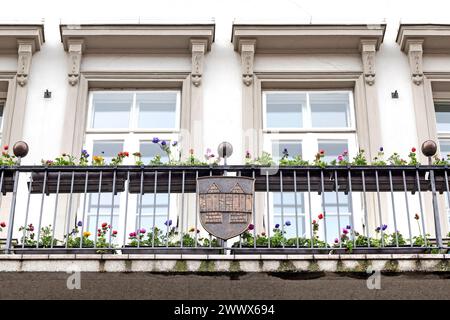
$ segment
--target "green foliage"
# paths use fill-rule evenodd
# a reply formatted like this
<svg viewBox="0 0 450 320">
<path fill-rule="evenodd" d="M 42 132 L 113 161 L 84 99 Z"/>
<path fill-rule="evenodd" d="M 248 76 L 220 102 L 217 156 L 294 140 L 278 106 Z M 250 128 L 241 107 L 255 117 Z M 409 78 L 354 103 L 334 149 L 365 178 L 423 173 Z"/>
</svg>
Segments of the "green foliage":
<svg viewBox="0 0 450 320">
<path fill-rule="evenodd" d="M 357 166 L 364 166 L 368 164 L 366 159 L 365 156 L 365 151 L 361 149 L 360 149 L 357 154 L 353 159 L 353 162 L 350 164 Z"/>
<path fill-rule="evenodd" d="M 393 153 L 388 159 L 388 161 L 390 165 L 403 166 L 407 164 L 406 160 L 402 159 L 398 153 Z"/>
<path fill-rule="evenodd" d="M 3 148 L 3 150 L 0 159 L 0 166 L 12 166 L 17 165 L 18 161 L 17 157 L 9 154 L 9 148 L 6 144 Z"/>
</svg>

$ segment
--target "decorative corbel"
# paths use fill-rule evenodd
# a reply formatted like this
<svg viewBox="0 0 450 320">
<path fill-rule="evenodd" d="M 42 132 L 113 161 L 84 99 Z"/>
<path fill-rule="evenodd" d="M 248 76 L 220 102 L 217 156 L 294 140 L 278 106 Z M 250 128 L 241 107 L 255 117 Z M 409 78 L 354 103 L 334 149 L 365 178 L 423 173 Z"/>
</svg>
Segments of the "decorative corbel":
<svg viewBox="0 0 450 320">
<path fill-rule="evenodd" d="M 413 83 L 417 85 L 422 85 L 424 77 L 423 70 L 423 40 L 408 40 L 406 44 L 406 48 L 409 59 L 410 66 Z"/>
<path fill-rule="evenodd" d="M 80 74 L 80 70 L 82 54 L 83 46 L 83 40 L 68 40 L 68 51 L 69 55 L 68 68 L 68 81 L 71 86 L 75 86 L 79 82 Z"/>
<path fill-rule="evenodd" d="M 256 40 L 241 40 L 239 44 L 239 49 L 241 57 L 242 71 L 243 81 L 246 86 L 250 86 L 253 82 L 253 76 L 254 56 L 255 50 Z"/>
<path fill-rule="evenodd" d="M 203 39 L 191 39 L 192 62 L 191 78 L 193 85 L 197 87 L 200 86 L 202 77 L 204 60 L 204 56 L 207 49 L 207 40 Z"/>
<path fill-rule="evenodd" d="M 375 82 L 375 59 L 377 40 L 361 40 L 361 53 L 363 65 L 363 70 L 365 82 L 371 87 Z"/>
<path fill-rule="evenodd" d="M 17 82 L 20 86 L 24 87 L 28 81 L 28 77 L 31 64 L 31 61 L 34 49 L 34 44 L 33 40 L 18 40 L 18 59 L 17 78 Z"/>
</svg>

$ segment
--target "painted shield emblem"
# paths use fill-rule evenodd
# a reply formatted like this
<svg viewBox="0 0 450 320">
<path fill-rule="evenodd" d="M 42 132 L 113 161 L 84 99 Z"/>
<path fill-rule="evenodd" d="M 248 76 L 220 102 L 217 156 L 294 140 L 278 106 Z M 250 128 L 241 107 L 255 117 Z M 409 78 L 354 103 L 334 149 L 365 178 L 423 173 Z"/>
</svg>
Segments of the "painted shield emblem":
<svg viewBox="0 0 450 320">
<path fill-rule="evenodd" d="M 205 230 L 216 237 L 225 240 L 238 236 L 248 229 L 248 225 L 252 223 L 254 188 L 254 179 L 245 177 L 236 177 L 232 176 L 224 177 L 204 177 L 198 178 L 197 183 L 200 221 Z"/>
</svg>

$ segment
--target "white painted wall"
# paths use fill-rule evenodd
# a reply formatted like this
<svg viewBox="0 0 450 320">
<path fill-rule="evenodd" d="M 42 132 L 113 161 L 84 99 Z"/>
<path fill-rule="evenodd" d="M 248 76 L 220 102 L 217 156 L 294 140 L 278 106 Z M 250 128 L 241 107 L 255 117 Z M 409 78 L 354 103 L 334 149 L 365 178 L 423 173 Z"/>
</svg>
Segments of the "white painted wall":
<svg viewBox="0 0 450 320">
<path fill-rule="evenodd" d="M 397 151 L 405 157 L 412 146 L 417 146 L 413 103 L 409 65 L 406 56 L 395 42 L 399 22 L 426 22 L 435 23 L 450 22 L 448 16 L 449 2 L 444 0 L 428 0 L 425 6 L 422 0 L 399 1 L 385 0 L 372 1 L 356 0 L 225 0 L 220 1 L 204 0 L 126 0 L 79 0 L 75 1 L 33 0 L 4 1 L 0 14 L 0 23 L 45 19 L 45 35 L 46 41 L 41 50 L 34 55 L 30 75 L 24 138 L 30 145 L 30 155 L 25 159 L 24 164 L 38 164 L 42 158 L 54 158 L 60 151 L 68 83 L 66 64 L 67 56 L 60 41 L 59 25 L 61 21 L 65 23 L 82 23 L 88 20 L 98 22 L 114 22 L 126 20 L 136 23 L 145 19 L 147 23 L 163 19 L 175 22 L 193 21 L 214 18 L 216 23 L 215 42 L 206 57 L 202 83 L 204 95 L 204 145 L 214 148 L 223 140 L 229 140 L 235 147 L 235 155 L 230 159 L 230 163 L 242 163 L 241 132 L 242 83 L 240 57 L 233 49 L 231 41 L 231 28 L 234 19 L 264 22 L 329 23 L 362 23 L 387 22 L 386 36 L 376 59 L 376 84 L 381 118 L 383 146 L 388 154 Z M 120 55 L 114 56 L 84 55 L 81 70 L 97 71 L 102 70 L 127 71 L 190 70 L 190 57 L 169 56 L 165 55 L 135 56 Z M 308 71 L 331 68 L 326 55 L 275 56 L 259 54 L 255 60 L 255 71 L 285 70 Z M 332 69 L 361 70 L 361 60 L 359 56 L 344 55 L 334 56 Z M 450 70 L 450 57 L 438 55 L 425 57 L 424 65 L 425 71 Z M 0 59 L 0 71 L 16 70 L 16 57 L 2 55 Z M 48 101 L 42 97 L 47 88 L 54 94 Z M 400 99 L 393 100 L 390 93 L 397 89 Z"/>
<path fill-rule="evenodd" d="M 66 77 L 66 55 L 60 41 L 59 22 L 111 21 L 126 20 L 136 22 L 144 20 L 194 21 L 216 18 L 216 37 L 211 52 L 207 54 L 203 82 L 204 89 L 205 145 L 215 148 L 219 142 L 225 139 L 231 141 L 239 151 L 240 138 L 241 80 L 239 55 L 234 51 L 230 42 L 233 19 L 259 21 L 312 23 L 329 22 L 387 22 L 386 38 L 377 56 L 377 84 L 380 112 L 382 116 L 383 144 L 388 153 L 394 149 L 405 155 L 411 146 L 416 145 L 415 130 L 408 61 L 395 42 L 399 21 L 442 22 L 446 17 L 448 3 L 443 0 L 430 0 L 425 7 L 422 1 L 414 0 L 406 2 L 402 1 L 318 0 L 230 0 L 226 1 L 192 0 L 142 1 L 136 0 L 120 1 L 114 0 L 78 1 L 24 0 L 19 2 L 9 1 L 0 11 L 0 20 L 6 22 L 45 19 L 45 31 L 46 41 L 41 50 L 34 55 L 31 69 L 25 126 L 25 138 L 31 146 L 31 153 L 24 163 L 38 163 L 41 158 L 51 158 L 58 154 L 68 85 Z M 131 58 L 126 56 L 108 57 L 93 55 L 84 57 L 82 69 L 86 70 L 93 66 L 108 68 L 112 66 L 119 70 L 158 69 L 166 64 L 175 69 L 188 68 L 189 61 L 166 56 L 148 58 L 141 56 Z M 269 69 L 272 64 L 288 69 L 309 70 L 327 64 L 326 57 L 273 57 L 269 55 L 257 55 L 256 60 L 256 69 Z M 431 70 L 446 68 L 450 71 L 450 59 L 440 56 L 425 60 L 425 68 Z M 12 70 L 15 66 L 14 57 L 9 56 L 0 58 L 0 70 Z M 349 56 L 343 56 L 338 60 L 346 67 L 360 64 L 359 60 Z M 45 88 L 53 92 L 52 100 L 43 100 Z M 390 92 L 399 90 L 400 100 L 391 99 Z M 241 163 L 241 152 L 236 152 L 233 163 Z"/>
</svg>

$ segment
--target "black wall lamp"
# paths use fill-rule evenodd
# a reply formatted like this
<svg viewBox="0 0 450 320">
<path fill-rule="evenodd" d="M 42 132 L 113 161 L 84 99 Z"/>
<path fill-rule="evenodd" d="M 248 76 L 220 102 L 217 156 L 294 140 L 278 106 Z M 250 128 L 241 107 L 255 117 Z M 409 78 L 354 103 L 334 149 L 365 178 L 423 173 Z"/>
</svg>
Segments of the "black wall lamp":
<svg viewBox="0 0 450 320">
<path fill-rule="evenodd" d="M 44 93 L 44 98 L 47 99 L 51 98 L 52 96 L 52 92 L 50 92 L 47 88 L 46 91 Z"/>
<path fill-rule="evenodd" d="M 393 91 L 395 92 L 391 92 L 391 95 L 392 99 L 398 99 L 399 97 L 399 95 L 397 90 Z"/>
</svg>

